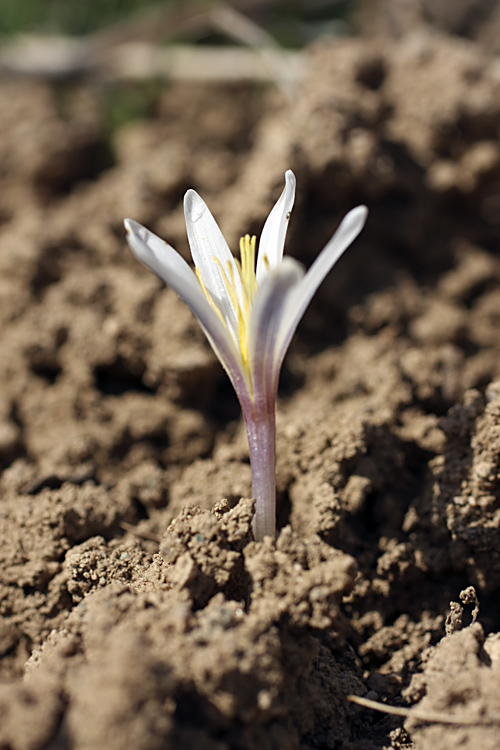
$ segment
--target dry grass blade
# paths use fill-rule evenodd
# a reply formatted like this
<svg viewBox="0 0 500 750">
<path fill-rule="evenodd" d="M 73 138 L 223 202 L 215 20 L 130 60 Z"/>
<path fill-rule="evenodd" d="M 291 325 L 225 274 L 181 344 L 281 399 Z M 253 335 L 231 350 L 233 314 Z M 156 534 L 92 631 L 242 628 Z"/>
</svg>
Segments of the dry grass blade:
<svg viewBox="0 0 500 750">
<path fill-rule="evenodd" d="M 293 98 L 303 68 L 301 52 L 289 52 L 282 49 L 270 34 L 249 18 L 231 6 L 214 1 L 210 3 L 193 1 L 178 7 L 160 7 L 146 10 L 85 38 L 29 34 L 19 36 L 0 47 L 0 71 L 9 74 L 50 79 L 67 79 L 83 75 L 105 80 L 144 79 L 156 77 L 179 80 L 230 82 L 235 81 L 269 81 L 275 84 L 289 100 Z M 180 33 L 196 37 L 214 27 L 247 47 L 214 47 L 186 45 L 159 46 L 160 42 L 167 40 Z"/>
<path fill-rule="evenodd" d="M 392 706 L 355 695 L 348 695 L 348 700 L 360 706 L 384 713 L 401 717 L 415 719 L 429 723 L 439 723 L 443 724 L 469 726 L 500 724 L 500 713 L 488 716 L 474 717 L 459 717 L 440 712 L 427 711 L 416 708 L 404 709 L 406 708 Z"/>
<path fill-rule="evenodd" d="M 228 35 L 253 49 L 261 58 L 269 73 L 270 77 L 289 100 L 293 101 L 297 82 L 287 56 L 274 38 L 261 27 L 240 12 L 228 5 L 221 5 L 212 11 L 211 18 L 213 24 Z"/>
</svg>

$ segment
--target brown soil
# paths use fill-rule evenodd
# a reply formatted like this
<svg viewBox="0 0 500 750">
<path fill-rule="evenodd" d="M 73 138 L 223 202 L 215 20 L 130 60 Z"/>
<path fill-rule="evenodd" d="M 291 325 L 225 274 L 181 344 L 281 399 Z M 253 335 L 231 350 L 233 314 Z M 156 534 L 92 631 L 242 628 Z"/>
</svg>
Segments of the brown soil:
<svg viewBox="0 0 500 750">
<path fill-rule="evenodd" d="M 118 130 L 109 149 L 102 92 L 78 86 L 53 90 L 40 83 L 0 82 L 0 468 L 1 575 L 0 580 L 0 747 L 11 750 L 301 749 L 461 748 L 480 750 L 498 748 L 500 668 L 500 76 L 498 64 L 473 43 L 420 32 L 397 43 L 351 40 L 311 49 L 307 77 L 292 108 L 276 92 L 258 87 L 166 86 L 150 119 Z M 349 207 L 364 201 L 371 212 L 362 236 L 324 283 L 300 328 L 283 372 L 277 429 L 278 541 L 255 544 L 250 538 L 250 474 L 245 436 L 234 394 L 187 308 L 133 259 L 124 242 L 123 217 L 138 219 L 187 254 L 182 211 L 182 194 L 191 185 L 204 195 L 233 245 L 240 233 L 260 231 L 288 167 L 297 172 L 298 194 L 287 251 L 309 264 Z M 351 693 L 450 717 L 464 724 L 389 717 L 347 702 Z M 474 596 L 459 593 L 474 585 L 481 606 L 475 624 Z"/>
</svg>

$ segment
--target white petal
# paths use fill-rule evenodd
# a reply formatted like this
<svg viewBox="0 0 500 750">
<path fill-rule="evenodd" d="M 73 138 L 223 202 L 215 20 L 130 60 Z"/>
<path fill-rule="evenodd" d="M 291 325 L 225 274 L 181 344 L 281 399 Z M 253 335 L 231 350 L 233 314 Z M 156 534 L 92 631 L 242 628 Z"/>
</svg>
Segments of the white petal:
<svg viewBox="0 0 500 750">
<path fill-rule="evenodd" d="M 283 318 L 281 330 L 279 336 L 279 351 L 278 355 L 280 367 L 295 331 L 305 311 L 318 288 L 330 270 L 344 252 L 356 238 L 364 226 L 368 213 L 367 207 L 362 205 L 353 209 L 345 216 L 336 232 L 316 259 L 299 285 L 293 292 L 288 301 L 286 314 Z"/>
<path fill-rule="evenodd" d="M 134 220 L 126 219 L 124 223 L 127 233 L 127 240 L 132 251 L 138 260 L 159 276 L 164 282 L 172 286 L 183 300 L 186 293 L 204 296 L 198 281 L 186 261 L 168 244 Z M 182 284 L 182 294 L 176 287 Z"/>
<path fill-rule="evenodd" d="M 262 283 L 255 298 L 250 327 L 249 354 L 251 365 L 255 401 L 262 399 L 272 407 L 275 399 L 281 362 L 277 365 L 276 356 L 277 347 L 279 343 L 279 333 L 284 323 L 283 319 L 288 308 L 288 302 L 294 290 L 304 277 L 304 270 L 300 263 L 287 256 L 276 269 L 271 270 Z"/>
<path fill-rule="evenodd" d="M 285 177 L 285 187 L 280 197 L 268 216 L 260 238 L 256 274 L 258 284 L 262 283 L 268 269 L 276 267 L 281 261 L 283 256 L 284 244 L 291 211 L 294 205 L 296 181 L 292 170 L 287 170 Z"/>
<path fill-rule="evenodd" d="M 242 292 L 240 279 L 233 256 L 213 216 L 203 200 L 195 191 L 190 189 L 185 195 L 184 206 L 187 234 L 194 263 L 199 270 L 204 283 L 232 332 L 237 342 L 238 338 L 238 318 L 236 308 L 228 295 L 221 271 L 218 265 L 214 262 L 214 258 L 218 259 L 227 275 L 232 268 L 235 289 L 241 305 L 242 299 Z"/>
<path fill-rule="evenodd" d="M 135 256 L 139 260 L 169 285 L 188 306 L 199 322 L 217 356 L 228 373 L 237 393 L 248 391 L 241 363 L 241 355 L 237 350 L 231 337 L 217 314 L 210 305 L 195 275 L 187 263 L 173 248 L 140 224 L 130 219 L 125 219 L 128 243 Z"/>
</svg>

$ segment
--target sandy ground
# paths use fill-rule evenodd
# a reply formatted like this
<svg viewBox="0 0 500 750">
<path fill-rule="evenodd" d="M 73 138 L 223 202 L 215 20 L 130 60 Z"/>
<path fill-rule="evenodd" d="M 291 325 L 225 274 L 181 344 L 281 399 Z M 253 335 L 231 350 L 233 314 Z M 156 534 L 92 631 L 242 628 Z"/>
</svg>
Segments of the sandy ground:
<svg viewBox="0 0 500 750">
<path fill-rule="evenodd" d="M 420 32 L 393 44 L 357 39 L 310 49 L 308 74 L 292 108 L 278 92 L 260 87 L 165 86 L 148 120 L 122 127 L 109 145 L 102 93 L 81 87 L 51 89 L 40 83 L 0 81 L 0 528 L 0 746 L 12 750 L 301 749 L 381 750 L 385 748 L 497 750 L 500 733 L 500 336 L 500 67 L 478 45 Z M 181 197 L 194 186 L 211 206 L 233 248 L 240 233 L 258 233 L 290 167 L 297 175 L 298 193 L 289 233 L 287 251 L 309 265 L 349 208 L 363 201 L 371 214 L 362 236 L 325 281 L 300 328 L 282 374 L 277 428 L 278 542 L 256 544 L 251 537 L 250 473 L 246 441 L 236 398 L 187 308 L 134 260 L 125 243 L 122 219 L 129 215 L 163 236 L 187 256 Z M 386 716 L 348 702 L 349 693 L 417 710 L 419 718 Z M 437 713 L 451 722 L 422 720 Z"/>
</svg>

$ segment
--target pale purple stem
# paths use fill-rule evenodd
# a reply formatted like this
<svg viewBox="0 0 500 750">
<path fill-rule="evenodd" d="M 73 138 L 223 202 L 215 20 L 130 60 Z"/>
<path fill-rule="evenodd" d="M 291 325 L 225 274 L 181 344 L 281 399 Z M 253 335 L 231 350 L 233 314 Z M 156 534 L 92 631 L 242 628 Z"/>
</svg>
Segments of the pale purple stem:
<svg viewBox="0 0 500 750">
<path fill-rule="evenodd" d="M 252 478 L 252 489 L 255 502 L 255 514 L 253 520 L 253 528 L 256 541 L 262 541 L 265 536 L 271 536 L 274 540 L 276 528 L 276 492 L 275 469 L 275 406 L 273 402 L 271 409 L 268 404 L 260 408 L 253 404 L 251 408 L 243 408 L 248 439 Z"/>
</svg>

